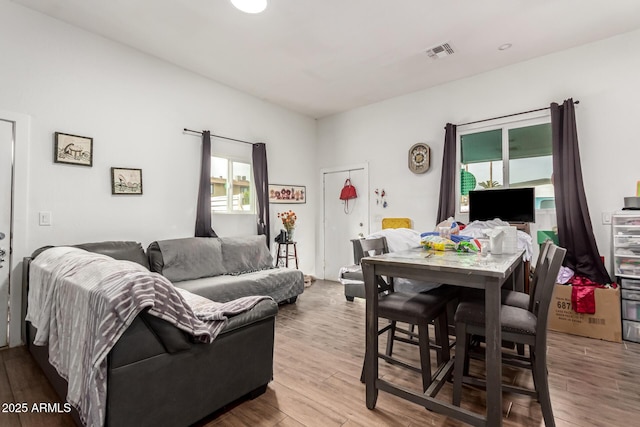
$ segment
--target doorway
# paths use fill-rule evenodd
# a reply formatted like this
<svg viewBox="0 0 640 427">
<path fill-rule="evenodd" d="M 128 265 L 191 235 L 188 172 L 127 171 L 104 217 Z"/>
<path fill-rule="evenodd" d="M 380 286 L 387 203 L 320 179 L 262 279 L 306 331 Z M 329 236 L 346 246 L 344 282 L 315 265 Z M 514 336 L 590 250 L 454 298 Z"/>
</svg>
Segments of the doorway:
<svg viewBox="0 0 640 427">
<path fill-rule="evenodd" d="M 326 169 L 322 170 L 323 190 L 323 279 L 328 280 L 338 281 L 340 267 L 353 264 L 353 253 L 351 240 L 369 234 L 369 213 L 368 164 L 352 166 L 340 167 L 332 169 Z M 348 178 L 356 189 L 358 197 L 345 202 L 339 198 L 342 189 Z"/>
<path fill-rule="evenodd" d="M 11 280 L 11 250 L 13 190 L 14 145 L 15 125 L 13 122 L 7 121 L 0 118 L 0 347 L 5 347 L 8 343 L 9 301 L 9 292 Z"/>
<path fill-rule="evenodd" d="M 0 242 L 0 247 L 5 249 L 4 261 L 0 270 L 0 345 L 15 347 L 24 343 L 24 312 L 22 286 L 22 259 L 30 254 L 27 241 L 27 229 L 29 221 L 28 204 L 28 171 L 30 120 L 28 115 L 8 111 L 0 110 L 0 232 L 4 233 L 4 237 Z"/>
</svg>

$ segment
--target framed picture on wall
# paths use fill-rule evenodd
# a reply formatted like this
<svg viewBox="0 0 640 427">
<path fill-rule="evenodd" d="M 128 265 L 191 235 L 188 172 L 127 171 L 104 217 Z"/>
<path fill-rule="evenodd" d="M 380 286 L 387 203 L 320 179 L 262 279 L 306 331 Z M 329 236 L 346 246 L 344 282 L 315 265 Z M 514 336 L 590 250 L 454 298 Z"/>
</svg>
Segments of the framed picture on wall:
<svg viewBox="0 0 640 427">
<path fill-rule="evenodd" d="M 143 194 L 142 179 L 142 170 L 129 168 L 111 167 L 111 189 L 113 195 L 139 195 Z"/>
<path fill-rule="evenodd" d="M 93 138 L 74 135 L 59 132 L 55 132 L 54 137 L 54 163 L 64 163 L 91 167 L 93 162 Z"/>
<path fill-rule="evenodd" d="M 301 204 L 306 203 L 306 187 L 304 186 L 289 185 L 269 184 L 269 203 L 278 203 Z"/>
</svg>

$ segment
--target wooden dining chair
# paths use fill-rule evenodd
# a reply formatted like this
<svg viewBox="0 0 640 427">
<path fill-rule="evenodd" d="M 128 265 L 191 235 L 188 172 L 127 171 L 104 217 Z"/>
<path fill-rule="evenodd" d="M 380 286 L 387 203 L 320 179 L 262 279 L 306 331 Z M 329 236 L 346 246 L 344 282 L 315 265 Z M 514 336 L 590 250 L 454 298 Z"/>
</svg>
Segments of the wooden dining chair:
<svg viewBox="0 0 640 427">
<path fill-rule="evenodd" d="M 533 301 L 532 296 L 536 292 L 535 280 L 538 270 L 534 268 L 534 274 L 529 287 L 530 293 L 523 292 L 512 289 L 505 288 L 501 289 L 501 304 L 529 310 Z M 480 302 L 484 301 L 484 291 L 477 289 L 466 289 L 461 295 L 461 301 L 475 301 Z M 554 243 L 548 240 L 541 246 L 538 259 L 537 258 L 536 266 L 541 265 L 549 247 L 549 246 Z"/>
<path fill-rule="evenodd" d="M 536 398 L 540 403 L 546 427 L 555 427 L 549 392 L 546 356 L 547 350 L 547 319 L 556 279 L 567 250 L 549 243 L 543 258 L 539 262 L 532 282 L 535 290 L 527 309 L 502 304 L 501 309 L 501 327 L 503 340 L 524 344 L 529 347 L 529 357 L 519 357 L 514 354 L 510 360 L 521 362 L 519 366 L 529 368 L 532 372 L 535 390 L 503 384 L 503 391 L 527 394 Z M 453 399 L 454 406 L 460 406 L 463 382 L 478 386 L 487 387 L 483 380 L 465 375 L 465 366 L 467 362 L 469 339 L 471 335 L 485 336 L 485 307 L 483 303 L 475 301 L 466 301 L 459 304 L 455 314 L 456 336 Z"/>
<path fill-rule="evenodd" d="M 378 354 L 378 357 L 392 364 L 420 373 L 422 378 L 423 392 L 431 384 L 432 378 L 430 350 L 435 348 L 438 366 L 447 362 L 450 358 L 446 305 L 456 296 L 456 289 L 444 286 L 422 293 L 395 292 L 392 278 L 386 278 L 376 277 L 378 297 L 378 317 L 389 320 L 389 324 L 378 330 L 378 336 L 388 332 L 386 352 Z M 392 356 L 393 341 L 401 341 L 418 346 L 420 355 L 420 366 L 415 366 Z M 378 255 L 385 252 L 386 244 L 386 239 L 382 238 L 366 239 L 360 241 L 364 256 Z M 418 330 L 417 335 L 412 331 L 397 327 L 398 322 L 416 326 Z M 435 343 L 430 343 L 429 326 L 433 322 L 435 331 Z M 361 376 L 361 382 L 364 382 L 364 365 Z M 400 332 L 408 337 L 396 335 Z"/>
<path fill-rule="evenodd" d="M 540 271 L 537 267 L 543 263 L 549 249 L 553 242 L 548 240 L 541 245 L 539 254 L 533 276 L 530 283 L 529 294 L 515 290 L 508 290 L 506 289 L 502 290 L 502 304 L 529 310 L 530 312 L 533 308 L 532 305 L 536 299 L 535 294 L 538 288 L 536 284 L 538 280 L 537 277 Z"/>
<path fill-rule="evenodd" d="M 351 240 L 353 248 L 354 265 L 347 271 L 341 273 L 341 277 L 344 287 L 344 292 L 346 300 L 350 302 L 354 301 L 355 297 L 361 298 L 365 298 L 363 273 L 360 265 L 360 261 L 364 256 L 380 254 L 389 252 L 387 242 L 385 237 L 373 239 L 366 239 L 370 242 L 364 243 L 368 250 L 366 255 L 363 251 L 362 243 L 365 239 L 361 238 Z"/>
<path fill-rule="evenodd" d="M 529 290 L 530 294 L 512 289 L 501 289 L 501 304 L 521 308 L 527 310 L 531 310 L 533 301 L 535 301 L 536 283 L 536 276 L 539 270 L 534 269 L 534 275 L 530 282 Z M 462 301 L 475 301 L 481 304 L 484 300 L 484 291 L 475 289 L 467 289 L 462 296 Z M 545 257 L 549 247 L 554 242 L 548 240 L 541 245 L 539 255 L 535 266 L 541 265 Z M 517 351 L 519 355 L 524 355 L 524 346 L 521 344 L 517 344 Z M 506 346 L 512 348 L 514 343 L 505 343 Z M 467 373 L 467 365 L 465 365 L 465 376 Z M 530 274 L 528 272 L 524 274 Z"/>
</svg>

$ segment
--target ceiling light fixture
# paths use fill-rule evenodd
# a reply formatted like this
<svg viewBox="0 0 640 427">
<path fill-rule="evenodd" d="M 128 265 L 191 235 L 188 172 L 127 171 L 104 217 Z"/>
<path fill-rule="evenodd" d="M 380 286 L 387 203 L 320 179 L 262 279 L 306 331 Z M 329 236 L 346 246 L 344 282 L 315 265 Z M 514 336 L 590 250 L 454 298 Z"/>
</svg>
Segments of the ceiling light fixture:
<svg viewBox="0 0 640 427">
<path fill-rule="evenodd" d="M 498 47 L 498 51 L 499 50 L 503 51 L 508 49 L 512 47 L 512 44 L 510 43 L 505 43 Z"/>
<path fill-rule="evenodd" d="M 246 13 L 255 14 L 263 12 L 267 6 L 267 0 L 231 0 L 231 3 L 238 9 Z"/>
</svg>

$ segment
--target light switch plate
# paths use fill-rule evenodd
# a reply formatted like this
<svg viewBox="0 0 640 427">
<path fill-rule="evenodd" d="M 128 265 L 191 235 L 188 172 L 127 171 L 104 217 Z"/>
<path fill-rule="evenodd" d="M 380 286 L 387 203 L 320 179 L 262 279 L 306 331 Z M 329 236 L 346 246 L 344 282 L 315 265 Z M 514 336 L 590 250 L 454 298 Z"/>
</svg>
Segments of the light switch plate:
<svg viewBox="0 0 640 427">
<path fill-rule="evenodd" d="M 42 226 L 51 226 L 52 224 L 52 215 L 50 211 L 43 211 L 39 212 L 39 225 Z"/>
<path fill-rule="evenodd" d="M 608 225 L 612 223 L 611 213 L 609 212 L 602 212 L 602 224 L 607 225 Z"/>
</svg>

